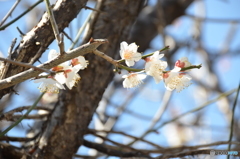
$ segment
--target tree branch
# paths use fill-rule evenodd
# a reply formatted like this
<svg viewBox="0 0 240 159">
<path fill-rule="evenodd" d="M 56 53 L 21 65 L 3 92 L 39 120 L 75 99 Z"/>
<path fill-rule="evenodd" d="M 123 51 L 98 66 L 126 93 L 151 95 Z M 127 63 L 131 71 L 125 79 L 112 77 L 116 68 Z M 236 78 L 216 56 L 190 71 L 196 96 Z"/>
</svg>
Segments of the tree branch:
<svg viewBox="0 0 240 159">
<path fill-rule="evenodd" d="M 49 69 L 62 63 L 69 60 L 79 56 L 86 55 L 84 54 L 90 53 L 97 49 L 98 46 L 104 43 L 108 43 L 106 39 L 96 39 L 89 43 L 88 43 L 70 51 L 59 57 L 45 63 L 38 66 L 36 66 L 42 70 L 28 69 L 30 70 L 28 70 L 15 75 L 7 78 L 0 81 L 0 90 L 17 84 L 31 78 L 35 77 L 44 71 L 41 69 Z"/>
<path fill-rule="evenodd" d="M 91 148 L 93 148 L 99 151 L 100 152 L 104 153 L 111 156 L 126 157 L 140 157 L 151 158 L 150 156 L 144 155 L 139 152 L 126 152 L 118 150 L 118 149 L 122 149 L 120 147 L 106 146 L 108 145 L 94 143 L 86 140 L 84 140 L 83 143 L 84 146 Z"/>
</svg>

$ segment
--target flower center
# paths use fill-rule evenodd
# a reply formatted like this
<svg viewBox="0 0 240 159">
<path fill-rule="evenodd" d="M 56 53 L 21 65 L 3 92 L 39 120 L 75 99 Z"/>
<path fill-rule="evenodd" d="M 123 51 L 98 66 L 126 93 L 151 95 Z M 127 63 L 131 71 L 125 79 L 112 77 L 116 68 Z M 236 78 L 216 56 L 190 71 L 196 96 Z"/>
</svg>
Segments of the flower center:
<svg viewBox="0 0 240 159">
<path fill-rule="evenodd" d="M 132 52 L 130 51 L 125 51 L 124 55 L 124 59 L 131 59 L 132 57 Z"/>
<path fill-rule="evenodd" d="M 173 77 L 169 83 L 170 84 L 168 84 L 171 89 L 175 89 L 180 82 L 181 81 L 181 77 L 180 79 L 177 75 L 176 77 Z"/>
</svg>

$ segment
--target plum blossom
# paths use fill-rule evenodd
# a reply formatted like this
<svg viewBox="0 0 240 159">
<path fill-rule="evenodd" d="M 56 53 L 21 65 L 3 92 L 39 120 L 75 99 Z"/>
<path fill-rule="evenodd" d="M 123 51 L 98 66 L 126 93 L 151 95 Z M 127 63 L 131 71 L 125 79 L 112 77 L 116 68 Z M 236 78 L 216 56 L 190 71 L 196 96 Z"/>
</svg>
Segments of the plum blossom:
<svg viewBox="0 0 240 159">
<path fill-rule="evenodd" d="M 134 65 L 135 62 L 140 60 L 142 56 L 141 55 L 141 54 L 137 52 L 138 46 L 134 43 L 129 44 L 129 45 L 124 41 L 120 43 L 120 54 L 121 58 L 125 60 L 127 66 L 129 66 L 129 67 Z"/>
<path fill-rule="evenodd" d="M 66 85 L 70 90 L 80 79 L 80 77 L 78 73 L 79 70 L 82 70 L 86 68 L 88 63 L 87 62 L 83 56 L 80 56 L 71 60 L 71 66 L 70 66 L 68 61 L 65 62 L 57 66 L 52 68 L 52 70 L 58 72 L 55 76 L 56 79 L 62 84 L 66 84 Z M 59 54 L 53 51 L 51 51 L 49 56 L 50 58 L 54 58 L 57 56 L 59 56 Z"/>
<path fill-rule="evenodd" d="M 163 78 L 164 76 L 165 87 L 166 89 L 171 91 L 175 89 L 176 89 L 177 92 L 179 92 L 190 85 L 191 83 L 190 84 L 191 77 L 184 73 L 178 72 L 182 69 L 179 67 L 177 67 L 172 70 L 166 73 L 164 73 Z"/>
<path fill-rule="evenodd" d="M 163 54 L 159 54 L 159 51 L 155 51 L 157 52 L 154 52 L 153 56 L 152 56 L 145 58 L 146 63 L 145 66 L 145 70 L 147 75 L 153 76 L 154 79 L 157 85 L 163 78 L 163 72 L 166 68 L 167 66 L 167 62 L 160 60 L 158 59 L 160 59 L 165 55 Z"/>
<path fill-rule="evenodd" d="M 66 61 L 65 63 L 60 64 L 60 65 L 55 67 L 60 68 L 57 70 L 55 68 L 55 71 L 59 71 L 55 76 L 55 80 L 56 79 L 62 84 L 66 84 L 69 89 L 73 89 L 71 88 L 80 80 L 80 76 L 79 76 L 78 72 L 80 68 L 78 67 L 74 67 L 67 65 Z"/>
<path fill-rule="evenodd" d="M 147 75 L 143 74 L 135 73 L 130 73 L 127 75 L 123 75 L 122 78 L 125 78 L 123 82 L 123 87 L 126 88 L 132 88 L 138 86 L 144 82 L 142 80 L 146 78 Z"/>
<path fill-rule="evenodd" d="M 79 70 L 82 70 L 86 68 L 88 63 L 83 56 L 80 56 L 71 60 L 71 66 L 69 62 L 69 61 L 64 62 L 59 65 L 52 68 L 51 70 L 56 72 L 56 75 L 52 76 L 51 78 L 47 78 L 39 79 L 35 80 L 35 84 L 36 83 L 42 82 L 40 86 L 39 87 L 40 91 L 43 92 L 47 91 L 48 92 L 53 92 L 58 93 L 59 91 L 59 89 L 65 89 L 63 85 L 64 83 L 70 90 L 80 79 L 80 77 L 78 73 Z M 50 50 L 49 54 L 48 55 L 48 59 L 49 61 L 52 60 L 60 55 L 60 53 L 57 53 L 56 50 Z"/>
<path fill-rule="evenodd" d="M 85 69 L 87 67 L 88 63 L 83 56 L 80 56 L 71 60 L 71 64 L 72 66 L 81 70 Z"/>
<path fill-rule="evenodd" d="M 182 68 L 191 66 L 192 64 L 189 62 L 187 57 L 182 57 L 181 59 L 176 61 L 175 66 L 176 67 Z"/>
<path fill-rule="evenodd" d="M 39 87 L 38 87 L 41 93 L 42 92 L 55 93 L 59 93 L 59 89 L 65 89 L 65 87 L 55 79 L 53 77 L 49 76 L 48 78 L 43 78 L 34 80 L 34 83 L 41 83 Z M 42 75 L 46 75 L 45 73 L 41 73 L 43 74 L 39 74 Z"/>
</svg>

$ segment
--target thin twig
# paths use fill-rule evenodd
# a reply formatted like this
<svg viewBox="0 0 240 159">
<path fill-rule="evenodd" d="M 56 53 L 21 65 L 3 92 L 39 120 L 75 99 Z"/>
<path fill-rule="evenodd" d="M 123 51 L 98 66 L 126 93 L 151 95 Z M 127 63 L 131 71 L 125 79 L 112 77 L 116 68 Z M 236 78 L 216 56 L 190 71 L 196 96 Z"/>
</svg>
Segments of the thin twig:
<svg viewBox="0 0 240 159">
<path fill-rule="evenodd" d="M 100 138 L 105 141 L 108 141 L 119 147 L 121 147 L 123 149 L 131 150 L 132 151 L 141 152 L 139 150 L 124 144 L 119 143 L 112 140 L 108 138 L 101 135 L 99 135 L 95 133 L 91 132 L 88 132 L 95 136 Z"/>
<path fill-rule="evenodd" d="M 109 131 L 105 130 L 97 130 L 89 129 L 90 132 L 92 132 L 96 134 L 97 132 L 101 132 L 110 133 L 119 134 L 132 138 L 136 140 L 139 140 L 149 144 L 157 148 L 158 149 L 164 149 L 162 147 L 149 141 L 145 140 L 145 139 L 130 135 L 123 132 L 117 131 L 112 131 L 114 130 Z"/>
<path fill-rule="evenodd" d="M 240 145 L 240 142 L 234 141 L 231 142 L 227 141 L 220 141 L 211 143 L 208 144 L 204 144 L 192 146 L 180 146 L 176 147 L 166 148 L 165 149 L 166 152 L 171 151 L 175 150 L 173 151 L 179 150 L 177 151 L 191 150 L 199 148 L 209 147 L 222 145 L 226 145 L 230 143 L 232 144 L 239 145 Z"/>
<path fill-rule="evenodd" d="M 22 37 L 26 35 L 21 31 L 19 27 L 16 27 L 21 36 Z"/>
<path fill-rule="evenodd" d="M 100 51 L 96 50 L 94 50 L 93 53 L 98 56 L 101 57 L 106 60 L 110 63 L 117 67 L 118 67 L 118 62 L 109 56 Z"/>
<path fill-rule="evenodd" d="M 11 16 L 12 13 L 17 6 L 21 0 L 17 0 L 9 11 L 3 19 L 0 24 L 1 27 L 5 21 L 6 21 L 9 16 Z"/>
<path fill-rule="evenodd" d="M 17 121 L 2 132 L 0 133 L 0 137 L 4 135 L 14 127 L 20 123 L 32 110 L 36 107 L 38 103 L 42 98 L 42 96 L 46 93 L 44 92 L 43 92 L 34 103 L 22 117 Z"/>
<path fill-rule="evenodd" d="M 60 50 L 60 54 L 63 55 L 65 53 L 63 41 L 61 39 L 58 28 L 56 21 L 54 17 L 54 16 L 49 0 L 44 0 L 46 5 L 47 11 L 50 19 L 51 25 L 53 29 L 54 34 L 58 44 Z"/>
<path fill-rule="evenodd" d="M 105 13 L 103 11 L 93 8 L 86 6 L 83 8 L 87 9 L 101 13 Z"/>
<path fill-rule="evenodd" d="M 12 118 L 13 114 L 17 112 L 21 112 L 30 108 L 32 106 L 21 106 L 23 107 L 19 107 L 5 113 L 0 116 L 0 121 L 3 120 L 10 120 Z M 33 109 L 35 110 L 41 110 L 50 111 L 52 110 L 46 107 L 40 106 L 38 106 Z"/>
<path fill-rule="evenodd" d="M 26 119 L 42 119 L 43 120 L 46 116 L 47 118 L 48 114 L 36 114 L 34 115 L 28 115 L 23 118 Z M 14 115 L 13 117 L 12 115 L 12 120 L 9 121 L 16 121 L 24 115 Z"/>
<path fill-rule="evenodd" d="M 12 51 L 16 43 L 17 39 L 18 38 L 14 38 L 8 51 L 8 55 L 7 59 L 11 60 L 12 58 Z M 11 63 L 5 63 L 4 66 L 3 72 L 1 74 L 0 79 L 4 79 L 5 77 L 10 64 Z"/>
<path fill-rule="evenodd" d="M 23 142 L 30 141 L 35 139 L 35 137 L 31 138 L 17 137 L 1 136 L 3 137 L 0 137 L 0 141 L 14 141 Z"/>
<path fill-rule="evenodd" d="M 216 18 L 212 18 L 206 17 L 208 18 L 204 17 L 198 17 L 194 15 L 188 14 L 184 15 L 190 18 L 196 19 L 202 21 L 208 21 L 213 22 L 217 23 L 215 22 L 220 23 L 240 23 L 240 19 L 231 19 L 227 18 L 227 19 L 222 18 L 220 19 Z"/>
<path fill-rule="evenodd" d="M 105 59 L 106 60 L 110 63 L 114 65 L 116 67 L 124 69 L 130 71 L 135 72 L 139 72 L 144 70 L 142 69 L 140 69 L 130 68 L 126 66 L 122 65 L 117 61 L 113 59 L 109 56 L 100 51 L 96 50 L 92 52 L 94 53 L 94 54 Z"/>
<path fill-rule="evenodd" d="M 18 38 L 14 38 L 12 41 L 11 45 L 8 50 L 8 59 L 12 59 L 11 58 L 12 51 L 16 43 L 17 39 Z"/>
<path fill-rule="evenodd" d="M 89 20 L 92 14 L 89 14 L 88 16 L 82 25 L 80 29 L 79 29 L 77 34 L 69 49 L 70 50 L 72 50 L 74 47 L 78 42 L 82 33 L 86 27 L 89 22 Z"/>
<path fill-rule="evenodd" d="M 229 142 L 233 141 L 232 140 L 234 128 L 234 114 L 238 99 L 240 88 L 240 82 L 238 88 L 237 92 L 233 106 L 232 111 L 232 115 L 230 129 Z M 229 143 L 228 148 L 229 152 L 231 148 L 231 143 Z M 228 158 L 229 159 L 229 155 Z"/>
<path fill-rule="evenodd" d="M 30 11 L 43 1 L 44 0 L 39 0 L 39 1 L 35 3 L 35 4 L 30 7 L 24 12 L 8 23 L 6 24 L 1 27 L 0 26 L 0 30 L 3 30 L 18 20 Z"/>
<path fill-rule="evenodd" d="M 37 60 L 41 55 L 43 47 L 41 46 L 38 51 L 30 61 L 29 64 L 33 65 L 34 62 L 37 61 Z"/>
<path fill-rule="evenodd" d="M 8 62 L 9 63 L 20 66 L 28 68 L 32 68 L 36 70 L 43 71 L 41 72 L 46 72 L 52 74 L 54 74 L 54 72 L 50 70 L 42 68 L 37 67 L 30 64 L 25 63 L 11 60 L 9 59 L 7 59 L 0 57 L 0 61 Z"/>
<path fill-rule="evenodd" d="M 74 158 L 78 159 L 76 158 L 85 159 L 97 159 L 95 158 L 100 157 L 99 153 L 98 155 L 91 156 L 87 155 L 75 154 L 74 155 L 73 154 Z M 101 156 L 103 156 L 102 154 Z"/>
<path fill-rule="evenodd" d="M 175 121 L 184 116 L 200 110 L 219 100 L 222 98 L 223 98 L 230 95 L 235 92 L 236 92 L 236 89 L 233 89 L 233 90 L 223 93 L 214 99 L 210 100 L 207 102 L 196 108 L 182 114 L 170 120 L 163 123 L 154 130 L 155 131 L 161 128 L 167 124 Z"/>
<path fill-rule="evenodd" d="M 172 92 L 168 91 L 165 91 L 161 104 L 161 106 L 159 106 L 159 108 L 152 119 L 152 120 L 149 127 L 139 138 L 138 140 L 138 138 L 129 143 L 128 145 L 132 145 L 137 141 L 140 139 L 142 139 L 151 132 L 148 130 L 152 130 L 154 127 L 158 122 L 159 121 L 161 121 L 161 117 L 162 117 L 164 112 L 166 111 L 167 107 L 172 95 Z"/>
<path fill-rule="evenodd" d="M 104 153 L 108 155 L 122 157 L 137 157 L 152 158 L 149 156 L 145 155 L 138 151 L 128 152 L 128 151 L 126 152 L 117 147 L 115 147 L 108 145 L 99 144 L 91 142 L 90 141 L 84 140 L 83 143 L 84 146 L 91 148 L 93 148 L 99 151 L 100 152 Z"/>
<path fill-rule="evenodd" d="M 65 35 L 65 37 L 71 41 L 73 43 L 74 42 L 70 36 L 64 31 L 61 32 Z"/>
<path fill-rule="evenodd" d="M 128 71 L 137 72 L 143 71 L 145 69 L 137 69 L 128 67 L 121 64 L 119 63 L 123 61 L 122 60 L 118 60 L 118 61 L 113 59 L 109 56 L 98 50 L 96 50 L 92 52 L 94 53 L 94 54 L 103 58 L 108 61 L 108 62 L 112 64 L 116 67 L 124 69 Z M 201 64 L 199 65 L 192 65 L 188 67 L 181 68 L 180 72 L 181 71 L 184 71 L 196 68 L 199 69 L 203 66 Z M 144 58 L 148 57 L 149 56 L 153 55 L 153 53 L 147 55 L 146 54 Z M 164 50 L 169 48 L 167 47 L 165 47 Z M 163 71 L 166 72 L 168 71 Z"/>
<path fill-rule="evenodd" d="M 146 59 L 145 58 L 153 55 L 154 53 L 155 52 L 145 55 L 142 56 L 142 59 Z M 158 51 L 161 52 L 169 49 L 169 46 L 165 46 L 165 47 Z M 121 63 L 125 61 L 125 59 L 121 59 L 121 60 L 116 61 L 120 63 Z"/>
</svg>

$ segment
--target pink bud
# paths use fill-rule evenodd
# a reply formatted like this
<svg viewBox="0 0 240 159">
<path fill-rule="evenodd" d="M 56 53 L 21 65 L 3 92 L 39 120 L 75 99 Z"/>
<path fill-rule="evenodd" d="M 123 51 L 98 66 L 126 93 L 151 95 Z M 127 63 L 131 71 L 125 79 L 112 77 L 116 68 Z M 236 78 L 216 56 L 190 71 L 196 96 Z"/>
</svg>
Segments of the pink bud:
<svg viewBox="0 0 240 159">
<path fill-rule="evenodd" d="M 185 62 L 181 62 L 180 60 L 177 60 L 175 64 L 176 67 L 184 68 L 185 64 Z"/>
</svg>

